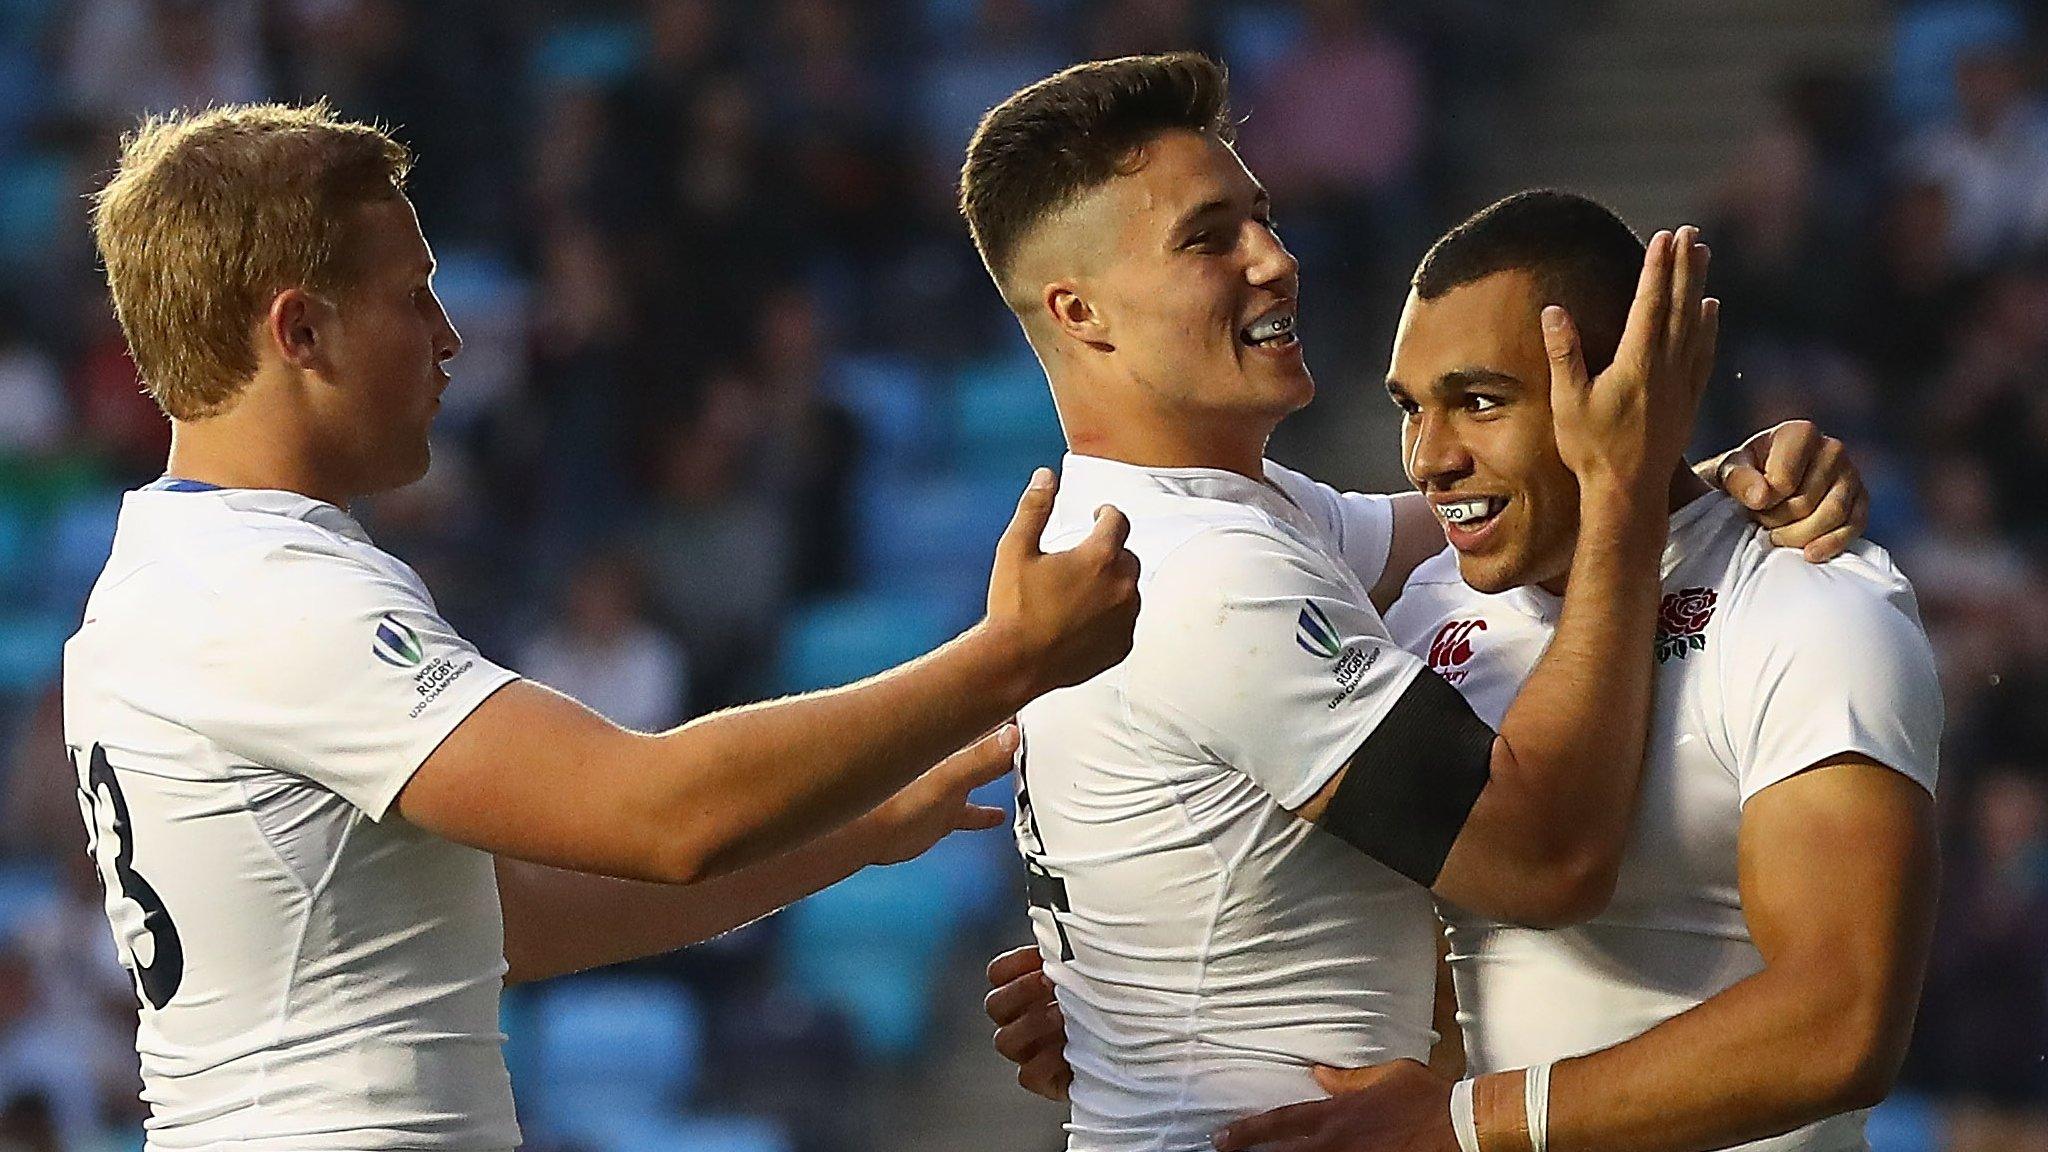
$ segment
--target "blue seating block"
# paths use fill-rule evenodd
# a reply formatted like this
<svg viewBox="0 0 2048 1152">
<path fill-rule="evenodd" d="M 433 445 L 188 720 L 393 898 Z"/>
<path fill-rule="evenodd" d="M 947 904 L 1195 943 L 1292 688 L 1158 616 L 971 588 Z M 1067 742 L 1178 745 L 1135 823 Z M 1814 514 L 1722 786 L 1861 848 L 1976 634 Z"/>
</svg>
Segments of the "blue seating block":
<svg viewBox="0 0 2048 1152">
<path fill-rule="evenodd" d="M 775 680 L 777 691 L 793 693 L 846 684 L 918 656 L 950 638 L 953 631 L 943 613 L 928 600 L 907 596 L 856 595 L 812 603 L 795 611 L 784 629 Z"/>
<path fill-rule="evenodd" d="M 576 978 L 550 989 L 536 1007 L 534 1057 L 539 1079 L 537 1126 L 549 1134 L 601 1142 L 619 1123 L 675 1116 L 700 1079 L 704 1030 L 701 1012 L 691 995 L 679 985 L 655 977 L 604 976 Z"/>
</svg>

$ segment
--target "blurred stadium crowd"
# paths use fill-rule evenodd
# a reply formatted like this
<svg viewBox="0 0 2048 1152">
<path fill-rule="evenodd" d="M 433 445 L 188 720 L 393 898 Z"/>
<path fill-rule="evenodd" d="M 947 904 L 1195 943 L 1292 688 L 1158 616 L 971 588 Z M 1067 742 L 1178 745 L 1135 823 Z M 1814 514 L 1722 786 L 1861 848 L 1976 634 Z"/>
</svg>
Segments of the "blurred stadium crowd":
<svg viewBox="0 0 2048 1152">
<path fill-rule="evenodd" d="M 1393 417 L 1370 402 L 1406 271 L 1435 232 L 1479 205 L 1465 178 L 1484 108 L 1510 102 L 1538 47 L 1597 4 L 1498 0 L 655 0 L 609 3 L 357 0 L 0 0 L 0 748 L 0 1151 L 136 1147 L 132 993 L 116 966 L 81 838 L 55 688 L 61 645 L 104 555 L 120 492 L 158 474 L 168 429 L 139 390 L 95 267 L 81 199 L 108 171 L 116 139 L 144 109 L 325 96 L 348 115 L 390 122 L 420 155 L 413 191 L 441 264 L 437 285 L 464 336 L 427 480 L 367 510 L 379 542 L 420 569 L 448 617 L 487 652 L 635 727 L 657 728 L 741 699 L 841 682 L 927 648 L 976 616 L 992 544 L 1031 465 L 1056 462 L 1061 442 L 1041 378 L 982 274 L 950 203 L 953 173 L 977 115 L 1013 89 L 1076 59 L 1194 45 L 1232 66 L 1246 157 L 1274 192 L 1282 230 L 1305 263 L 1307 340 L 1328 399 L 1287 431 L 1275 454 L 1334 480 L 1395 485 Z M 1788 76 L 1780 111 L 1702 202 L 1728 333 L 1703 446 L 1799 414 L 1848 439 L 1874 490 L 1871 533 L 1914 577 L 1947 677 L 1946 899 L 1908 1084 L 1876 1132 L 1885 1148 L 2048 1148 L 2048 547 L 2048 221 L 2048 20 L 1995 0 L 1946 0 L 1901 8 L 1892 60 L 1867 76 Z M 510 1049 L 532 1147 L 829 1150 L 901 1144 L 884 1118 L 934 1057 L 934 1022 L 973 1011 L 973 998 L 934 992 L 1015 926 L 1016 879 L 1000 832 L 860 877 L 783 915 L 671 960 L 509 996 Z"/>
</svg>

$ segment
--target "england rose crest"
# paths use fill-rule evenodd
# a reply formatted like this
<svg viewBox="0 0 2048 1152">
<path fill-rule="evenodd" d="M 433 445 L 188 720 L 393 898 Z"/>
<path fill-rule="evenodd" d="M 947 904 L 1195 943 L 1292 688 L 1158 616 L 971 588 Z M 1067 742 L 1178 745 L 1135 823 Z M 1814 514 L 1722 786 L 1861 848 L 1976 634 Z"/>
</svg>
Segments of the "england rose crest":
<svg viewBox="0 0 2048 1152">
<path fill-rule="evenodd" d="M 1689 652 L 1702 650 L 1706 647 L 1705 630 L 1712 616 L 1718 597 L 1713 588 L 1689 587 L 1663 596 L 1660 604 L 1656 650 L 1657 659 L 1661 664 L 1673 657 L 1684 658 Z"/>
</svg>

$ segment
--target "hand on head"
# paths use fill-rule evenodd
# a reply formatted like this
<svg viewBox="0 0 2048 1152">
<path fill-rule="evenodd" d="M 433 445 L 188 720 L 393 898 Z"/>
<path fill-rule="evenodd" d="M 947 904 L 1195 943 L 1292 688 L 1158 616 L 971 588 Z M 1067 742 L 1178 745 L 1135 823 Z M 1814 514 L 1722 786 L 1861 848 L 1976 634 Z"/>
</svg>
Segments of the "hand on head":
<svg viewBox="0 0 2048 1152">
<path fill-rule="evenodd" d="M 1687 225 L 1674 233 L 1659 232 L 1649 240 L 1635 297 L 1612 364 L 1596 378 L 1588 378 L 1575 324 L 1563 308 L 1553 305 L 1542 310 L 1543 339 L 1550 359 L 1552 404 L 1558 449 L 1565 463 L 1582 482 L 1597 481 L 1635 492 L 1650 484 L 1660 500 L 1672 470 L 1679 466 L 1712 365 L 1718 330 L 1719 301 L 1702 296 L 1710 251 Z"/>
</svg>

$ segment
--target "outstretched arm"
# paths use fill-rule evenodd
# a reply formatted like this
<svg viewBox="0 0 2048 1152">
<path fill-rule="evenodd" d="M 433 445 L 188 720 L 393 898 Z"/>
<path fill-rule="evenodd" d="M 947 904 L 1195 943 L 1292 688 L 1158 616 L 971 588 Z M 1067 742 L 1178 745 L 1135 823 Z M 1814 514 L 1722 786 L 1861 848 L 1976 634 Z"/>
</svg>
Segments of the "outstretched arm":
<svg viewBox="0 0 2048 1152">
<path fill-rule="evenodd" d="M 504 857 L 497 859 L 497 876 L 504 923 L 508 983 L 525 982 L 663 953 L 721 935 L 843 880 L 869 864 L 889 864 L 916 857 L 952 831 L 994 828 L 1004 820 L 1003 810 L 971 803 L 970 791 L 1008 772 L 1017 746 L 1017 728 L 1007 725 L 944 761 L 872 811 L 836 831 L 789 852 L 711 880 L 680 886 L 617 879 L 553 868 Z"/>
</svg>

